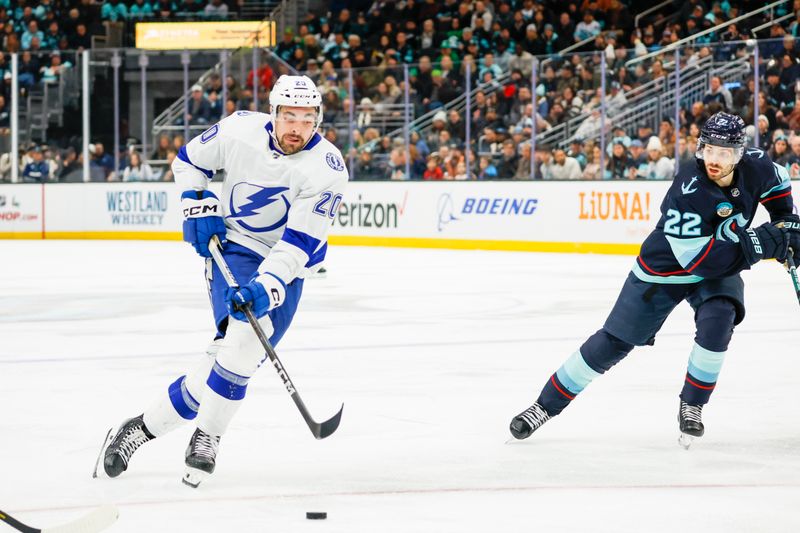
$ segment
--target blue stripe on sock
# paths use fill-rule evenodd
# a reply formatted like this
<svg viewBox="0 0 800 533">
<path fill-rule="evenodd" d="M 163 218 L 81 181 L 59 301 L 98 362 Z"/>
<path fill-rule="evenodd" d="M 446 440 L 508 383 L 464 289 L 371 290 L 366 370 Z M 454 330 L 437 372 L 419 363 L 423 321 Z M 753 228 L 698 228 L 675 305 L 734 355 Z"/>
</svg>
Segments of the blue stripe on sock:
<svg viewBox="0 0 800 533">
<path fill-rule="evenodd" d="M 196 417 L 199 406 L 198 402 L 191 396 L 185 386 L 185 376 L 181 376 L 169 386 L 168 393 L 171 403 L 180 416 L 187 420 L 191 420 Z"/>
<path fill-rule="evenodd" d="M 711 383 L 715 383 L 721 370 L 725 358 L 726 352 L 714 352 L 706 349 L 695 343 L 689 358 L 688 371 L 690 375 L 704 382 Z"/>
<path fill-rule="evenodd" d="M 690 376 L 696 380 L 703 382 L 712 384 L 716 383 L 718 377 L 718 373 L 708 373 L 701 370 L 696 367 L 690 362 L 687 371 Z"/>
<path fill-rule="evenodd" d="M 571 392 L 576 394 L 581 392 L 591 381 L 601 375 L 588 366 L 580 352 L 576 350 L 558 370 L 556 374 L 560 382 Z"/>
<path fill-rule="evenodd" d="M 215 392 L 224 398 L 232 400 L 242 400 L 245 396 L 249 378 L 236 374 L 225 369 L 217 363 L 215 363 L 207 381 L 207 385 Z"/>
</svg>

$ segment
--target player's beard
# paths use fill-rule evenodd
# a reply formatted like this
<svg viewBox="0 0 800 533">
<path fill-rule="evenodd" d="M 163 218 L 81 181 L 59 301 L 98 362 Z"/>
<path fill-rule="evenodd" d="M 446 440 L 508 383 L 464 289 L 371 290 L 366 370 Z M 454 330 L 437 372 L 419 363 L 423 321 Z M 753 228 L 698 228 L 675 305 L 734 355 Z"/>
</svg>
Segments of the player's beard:
<svg viewBox="0 0 800 533">
<path fill-rule="evenodd" d="M 285 154 L 289 155 L 294 154 L 300 151 L 305 145 L 304 139 L 299 135 L 295 135 L 287 133 L 280 137 L 279 141 L 281 148 Z"/>
<path fill-rule="evenodd" d="M 734 169 L 734 165 L 729 165 L 711 164 L 706 161 L 706 171 L 708 175 L 711 180 L 716 182 L 722 180 L 727 177 L 732 173 Z"/>
</svg>

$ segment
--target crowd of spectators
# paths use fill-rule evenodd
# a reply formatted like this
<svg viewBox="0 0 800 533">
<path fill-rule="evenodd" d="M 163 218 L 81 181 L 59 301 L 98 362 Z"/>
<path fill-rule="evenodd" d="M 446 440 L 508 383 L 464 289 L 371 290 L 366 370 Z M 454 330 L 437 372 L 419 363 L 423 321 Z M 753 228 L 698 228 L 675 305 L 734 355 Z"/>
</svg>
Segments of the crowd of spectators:
<svg viewBox="0 0 800 533">
<path fill-rule="evenodd" d="M 100 2 L 93 0 L 40 0 L 36 1 L 18 0 L 0 0 L 0 79 L 4 80 L 0 88 L 0 94 L 8 98 L 10 71 L 7 54 L 20 52 L 20 73 L 19 82 L 23 92 L 40 82 L 51 83 L 56 81 L 61 71 L 75 64 L 75 53 L 92 47 L 92 35 L 106 34 L 105 22 L 132 21 L 153 18 L 161 20 L 224 18 L 238 13 L 241 9 L 241 0 L 208 0 L 207 4 L 193 0 L 165 1 L 136 0 Z"/>
<path fill-rule="evenodd" d="M 346 9 L 321 17 L 310 14 L 296 32 L 287 31 L 275 51 L 287 62 L 313 78 L 323 93 L 329 125 L 325 133 L 356 158 L 355 179 L 513 179 L 530 179 L 529 141 L 534 119 L 540 133 L 575 117 L 585 117 L 567 151 L 537 146 L 533 168 L 537 178 L 667 179 L 673 174 L 676 128 L 670 119 L 663 120 L 656 133 L 646 128 L 607 134 L 606 169 L 599 169 L 593 138 L 599 133 L 600 99 L 599 62 L 604 54 L 609 73 L 605 102 L 608 115 L 626 106 L 626 94 L 644 84 L 666 78 L 672 69 L 661 56 L 626 69 L 625 62 L 737 17 L 753 7 L 746 2 L 706 2 L 691 0 L 679 6 L 678 18 L 660 25 L 657 20 L 634 29 L 631 10 L 622 2 L 568 2 L 555 6 L 539 2 L 452 2 L 377 2 L 359 13 Z M 762 113 L 770 119 L 769 134 L 780 128 L 787 134 L 795 101 L 798 60 L 796 37 L 800 28 L 800 2 L 794 2 L 795 19 L 769 27 L 770 42 L 762 44 Z M 682 111 L 678 128 L 681 159 L 691 155 L 702 120 L 719 108 L 741 114 L 753 124 L 753 80 L 740 87 L 728 86 L 714 77 L 702 101 Z M 744 41 L 750 29 L 764 22 L 764 17 L 756 16 L 695 40 L 681 50 L 681 68 L 699 68 L 707 58 L 721 63 L 751 53 Z M 408 91 L 414 117 L 433 111 L 433 125 L 415 134 L 409 149 L 398 135 L 385 137 L 379 122 L 389 114 L 400 115 L 405 95 L 404 65 L 408 65 Z M 435 112 L 465 91 L 468 64 L 471 88 L 482 84 L 469 117 L 473 157 L 466 158 L 465 118 L 454 112 Z M 535 97 L 529 88 L 533 56 L 543 60 Z M 585 44 L 562 56 L 552 54 L 583 40 Z M 356 101 L 356 128 L 351 129 L 347 116 Z M 355 87 L 350 91 L 345 72 L 352 68 Z M 761 144 L 769 143 L 768 135 L 761 134 Z"/>
<path fill-rule="evenodd" d="M 681 110 L 679 125 L 665 116 L 656 131 L 642 125 L 634 130 L 606 131 L 607 153 L 601 159 L 597 142 L 601 100 L 600 59 L 604 55 L 607 66 L 605 105 L 608 115 L 624 107 L 631 90 L 669 76 L 671 54 L 625 67 L 626 62 L 734 18 L 756 7 L 746 0 L 687 0 L 676 7 L 677 18 L 654 17 L 637 28 L 633 24 L 636 6 L 622 0 L 569 0 L 557 3 L 544 0 L 379 0 L 375 1 L 341 0 L 331 3 L 332 12 L 308 13 L 295 28 L 286 28 L 273 52 L 286 64 L 314 79 L 323 95 L 326 117 L 320 133 L 342 148 L 354 167 L 353 179 L 530 179 L 532 171 L 538 179 L 668 179 L 673 173 L 676 137 L 681 160 L 691 158 L 702 120 L 721 109 L 741 114 L 748 123 L 756 123 L 753 110 L 754 79 L 731 85 L 713 77 L 704 98 Z M 776 18 L 793 9 L 796 16 L 759 34 L 774 39 L 759 45 L 762 58 L 759 123 L 760 144 L 790 161 L 800 128 L 797 101 L 799 67 L 800 0 L 775 10 Z M 280 72 L 273 62 L 263 61 L 255 72 L 249 69 L 245 80 L 233 73 L 223 80 L 218 74 L 192 87 L 189 113 L 175 124 L 189 123 L 194 133 L 238 109 L 267 110 L 269 89 Z M 721 63 L 752 53 L 743 41 L 769 12 L 699 38 L 681 49 L 681 69 L 696 68 L 709 58 Z M 531 165 L 530 135 L 534 125 L 540 134 L 577 116 L 582 122 L 567 147 L 537 144 Z M 413 118 L 430 112 L 432 125 L 412 132 L 410 145 L 392 131 L 405 115 L 406 88 Z M 160 165 L 168 159 L 165 147 L 183 136 L 167 137 L 158 141 L 160 153 L 143 154 L 153 169 L 132 171 L 128 175 L 161 179 Z M 98 19 L 129 17 L 147 2 L 122 2 L 118 0 L 101 6 Z M 441 108 L 465 92 L 468 73 L 471 87 L 479 87 L 469 116 Z M 85 0 L 64 13 L 75 29 L 86 16 L 79 6 L 99 6 Z M 123 179 L 129 158 L 127 149 L 121 156 L 125 166 L 107 171 L 105 179 Z M 534 56 L 539 56 L 538 84 L 532 94 L 530 80 Z M 19 11 L 0 7 L 0 24 Z M 466 146 L 466 120 L 470 120 L 471 144 Z M 786 166 L 800 177 L 795 161 Z M 153 14 L 166 4 L 150 4 Z M 573 53 L 556 54 L 575 44 Z"/>
<path fill-rule="evenodd" d="M 102 142 L 94 142 L 89 144 L 89 173 L 91 182 L 140 181 L 174 181 L 170 166 L 184 140 L 180 135 L 171 140 L 166 134 L 160 141 L 149 163 L 145 159 L 132 143 L 121 152 L 119 158 L 119 167 L 115 169 L 115 161 L 112 153 L 107 150 Z M 66 182 L 84 182 L 83 161 L 83 153 L 70 144 L 65 149 L 54 145 L 30 143 L 20 152 L 19 172 L 21 181 L 25 183 Z M 11 165 L 10 153 L 5 153 L 0 156 L 0 181 L 9 177 Z"/>
</svg>

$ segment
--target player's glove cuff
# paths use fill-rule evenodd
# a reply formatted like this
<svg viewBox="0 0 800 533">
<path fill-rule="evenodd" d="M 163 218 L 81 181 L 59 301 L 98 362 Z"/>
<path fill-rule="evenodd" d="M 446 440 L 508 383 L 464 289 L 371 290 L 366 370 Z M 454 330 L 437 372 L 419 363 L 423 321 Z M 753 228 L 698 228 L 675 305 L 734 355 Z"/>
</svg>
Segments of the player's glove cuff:
<svg viewBox="0 0 800 533">
<path fill-rule="evenodd" d="M 255 277 L 248 284 L 237 289 L 228 289 L 226 296 L 226 302 L 230 313 L 233 318 L 245 322 L 247 319 L 243 311 L 249 304 L 257 318 L 263 317 L 270 311 L 283 304 L 286 293 L 286 287 L 282 280 L 271 274 L 265 273 Z"/>
<path fill-rule="evenodd" d="M 782 227 L 777 226 L 770 223 L 766 223 L 756 228 L 752 228 L 740 229 L 737 231 L 744 256 L 748 264 L 752 266 L 760 260 L 773 258 L 777 260 L 781 263 L 785 261 L 788 253 L 789 241 L 787 230 Z"/>
<path fill-rule="evenodd" d="M 779 223 L 788 231 L 789 245 L 795 264 L 797 264 L 800 259 L 800 217 L 797 215 L 788 215 Z"/>
<path fill-rule="evenodd" d="M 181 200 L 182 211 L 184 216 L 183 229 L 183 240 L 192 244 L 200 256 L 211 257 L 208 247 L 208 243 L 215 234 L 224 243 L 226 239 L 226 230 L 223 217 L 222 208 L 218 199 L 213 192 L 206 190 L 191 190 L 183 193 Z"/>
</svg>

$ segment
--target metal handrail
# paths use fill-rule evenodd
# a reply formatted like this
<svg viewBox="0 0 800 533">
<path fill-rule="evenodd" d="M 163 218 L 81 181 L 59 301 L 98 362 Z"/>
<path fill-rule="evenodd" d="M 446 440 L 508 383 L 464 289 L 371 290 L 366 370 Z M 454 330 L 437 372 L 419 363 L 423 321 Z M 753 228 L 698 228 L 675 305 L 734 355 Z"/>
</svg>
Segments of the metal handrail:
<svg viewBox="0 0 800 533">
<path fill-rule="evenodd" d="M 684 38 L 663 48 L 636 58 L 631 59 L 625 63 L 625 67 L 647 60 L 651 58 L 671 51 L 704 36 L 735 23 L 761 13 L 768 10 L 772 10 L 779 5 L 789 2 L 789 0 L 777 0 L 777 1 L 730 20 L 726 21 L 711 28 Z"/>
<path fill-rule="evenodd" d="M 645 16 L 653 12 L 658 10 L 668 4 L 672 4 L 674 0 L 664 0 L 664 1 L 640 13 L 635 17 L 634 22 L 634 28 L 639 28 L 639 20 Z"/>
<path fill-rule="evenodd" d="M 595 35 L 573 44 L 557 52 L 551 56 L 541 62 L 540 70 L 543 71 L 546 66 L 552 62 L 575 50 L 579 49 L 585 45 L 588 44 L 596 39 L 597 35 Z"/>
<path fill-rule="evenodd" d="M 448 111 L 454 109 L 458 111 L 463 109 L 466 105 L 466 92 L 455 98 L 443 106 L 432 110 L 414 119 L 409 125 L 410 128 L 421 130 L 429 126 L 433 121 L 433 116 L 440 111 Z M 499 77 L 489 82 L 483 84 L 479 84 L 469 93 L 472 98 L 480 91 L 484 91 L 489 87 L 495 85 L 502 89 L 504 82 L 510 78 L 510 73 L 506 72 Z M 401 134 L 404 130 L 404 126 L 385 133 L 381 136 L 387 136 L 391 137 Z M 365 144 L 359 147 L 359 151 L 370 149 L 380 141 L 376 140 Z"/>
<path fill-rule="evenodd" d="M 774 19 L 769 21 L 754 28 L 750 30 L 751 34 L 755 36 L 757 32 L 794 17 L 796 13 L 791 12 L 776 19 Z"/>
<path fill-rule="evenodd" d="M 626 118 L 634 114 L 639 115 L 644 110 L 649 108 L 666 110 L 674 109 L 674 79 L 665 78 L 662 82 L 661 88 L 666 90 L 658 90 L 656 80 L 649 82 L 650 87 L 645 91 L 636 95 L 626 102 L 622 108 L 616 109 L 614 113 L 609 113 L 607 120 L 609 124 L 623 127 L 627 125 Z M 749 58 L 742 58 L 732 62 L 725 62 L 719 66 L 708 69 L 704 68 L 693 68 L 693 72 L 687 77 L 684 71 L 681 85 L 682 101 L 690 99 L 690 95 L 700 95 L 704 94 L 710 78 L 714 76 L 725 78 L 732 77 L 739 73 L 750 73 Z M 584 113 L 542 132 L 536 142 L 565 145 L 571 137 L 570 132 L 576 131 L 582 121 L 589 117 L 590 113 Z"/>
<path fill-rule="evenodd" d="M 167 108 L 154 119 L 152 131 L 156 135 L 167 128 L 165 127 L 173 124 L 175 120 L 183 115 L 184 106 L 184 102 L 187 98 L 191 98 L 191 91 L 189 90 L 176 100 Z M 202 85 L 209 79 L 212 74 L 220 72 L 222 62 L 220 61 L 201 75 L 195 83 Z M 294 68 L 287 64 L 270 49 L 262 49 L 263 52 L 271 55 L 274 60 L 284 65 L 293 73 L 297 72 Z M 241 49 L 235 51 L 243 56 L 249 49 Z M 226 61 L 234 60 L 236 56 L 229 56 Z"/>
</svg>

